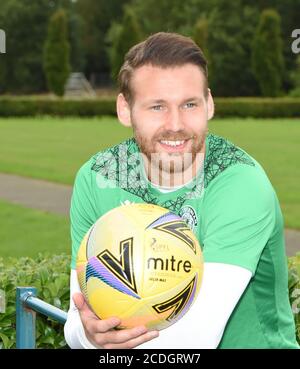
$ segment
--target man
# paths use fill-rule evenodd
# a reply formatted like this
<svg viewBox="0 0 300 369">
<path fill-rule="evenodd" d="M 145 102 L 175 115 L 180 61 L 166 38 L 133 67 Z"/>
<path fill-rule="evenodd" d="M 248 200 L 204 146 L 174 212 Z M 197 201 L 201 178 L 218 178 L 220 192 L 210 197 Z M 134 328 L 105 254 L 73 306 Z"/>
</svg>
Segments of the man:
<svg viewBox="0 0 300 369">
<path fill-rule="evenodd" d="M 71 281 L 71 301 L 65 331 L 66 342 L 73 348 L 102 348 L 106 349 L 141 348 L 297 348 L 294 323 L 288 297 L 286 260 L 284 242 L 282 217 L 276 194 L 261 166 L 248 154 L 223 138 L 208 134 L 208 122 L 214 115 L 213 99 L 208 86 L 206 61 L 199 47 L 190 39 L 174 33 L 157 33 L 129 50 L 119 74 L 120 93 L 117 99 L 117 113 L 121 124 L 133 127 L 135 137 L 95 155 L 77 172 L 71 206 L 72 262 Z M 145 202 L 157 204 L 175 212 L 187 220 L 200 242 L 204 257 L 204 275 L 200 293 L 195 303 L 183 318 L 167 329 L 160 331 L 149 331 L 144 327 L 115 331 L 121 320 L 117 316 L 106 320 L 99 320 L 89 308 L 80 292 L 75 270 L 77 250 L 84 235 L 96 220 L 108 211 L 127 202 Z M 136 154 L 141 160 L 135 160 Z"/>
</svg>

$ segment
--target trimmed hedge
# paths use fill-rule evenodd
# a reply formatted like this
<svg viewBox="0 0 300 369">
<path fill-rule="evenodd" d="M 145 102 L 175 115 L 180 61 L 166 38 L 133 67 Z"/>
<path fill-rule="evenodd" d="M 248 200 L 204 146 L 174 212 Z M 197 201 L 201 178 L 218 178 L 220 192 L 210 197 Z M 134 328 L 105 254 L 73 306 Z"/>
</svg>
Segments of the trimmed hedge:
<svg viewBox="0 0 300 369">
<path fill-rule="evenodd" d="M 9 117 L 11 116 L 16 117 L 35 116 L 42 115 L 65 116 L 80 116 L 85 117 L 109 115 L 116 115 L 116 106 L 115 99 L 83 99 L 79 100 L 55 99 L 40 98 L 36 99 L 30 98 L 13 98 L 10 97 L 6 98 L 0 98 L 0 117 Z"/>
<path fill-rule="evenodd" d="M 116 116 L 116 107 L 115 98 L 81 99 L 61 99 L 41 97 L 0 97 L 0 117 L 21 116 L 53 115 L 58 116 L 80 116 L 85 117 L 109 115 Z M 292 118 L 300 118 L 300 98 L 284 97 L 282 98 L 215 98 L 215 116 L 220 118 L 229 117 L 243 117 L 266 118 L 281 118 L 285 117 Z"/>
<path fill-rule="evenodd" d="M 215 98 L 215 116 L 220 118 L 227 117 L 242 117 L 265 118 L 300 118 L 300 98 L 289 98 L 283 97 L 285 98 Z"/>
<path fill-rule="evenodd" d="M 15 348 L 16 340 L 16 333 L 15 329 L 16 325 L 15 306 L 16 286 L 33 286 L 37 288 L 39 298 L 63 310 L 67 311 L 69 306 L 69 287 L 70 257 L 66 255 L 48 255 L 39 254 L 37 258 L 33 259 L 29 258 L 9 259 L 4 263 L 0 257 L 0 289 L 4 290 L 6 295 L 6 313 L 0 313 L 0 348 Z M 62 325 L 40 314 L 37 314 L 36 324 L 36 331 L 37 337 L 36 344 L 37 348 L 68 348 L 64 339 L 63 329 Z M 288 259 L 289 271 L 289 290 L 290 300 L 295 319 L 297 339 L 300 344 L 300 253 L 294 257 Z"/>
</svg>

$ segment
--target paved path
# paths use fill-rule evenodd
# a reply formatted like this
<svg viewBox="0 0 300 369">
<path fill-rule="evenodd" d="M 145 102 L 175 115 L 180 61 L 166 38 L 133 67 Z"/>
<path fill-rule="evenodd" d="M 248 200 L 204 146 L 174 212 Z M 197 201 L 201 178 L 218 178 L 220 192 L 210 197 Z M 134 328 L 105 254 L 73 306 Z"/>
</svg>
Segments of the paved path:
<svg viewBox="0 0 300 369">
<path fill-rule="evenodd" d="M 13 175 L 3 174 L 0 173 L 0 198 L 15 204 L 20 204 L 30 208 L 38 209 L 49 212 L 68 216 L 72 191 L 72 187 L 70 186 L 52 183 L 46 181 L 31 179 Z M 288 256 L 292 256 L 296 254 L 296 252 L 300 252 L 300 231 L 286 229 L 285 234 L 287 253 Z"/>
<path fill-rule="evenodd" d="M 69 211 L 72 188 L 71 186 L 57 184 L 41 180 L 32 179 L 13 175 L 4 174 L 0 173 L 0 199 L 6 200 L 15 204 L 20 204 L 30 208 L 32 208 L 59 214 L 68 215 Z"/>
</svg>

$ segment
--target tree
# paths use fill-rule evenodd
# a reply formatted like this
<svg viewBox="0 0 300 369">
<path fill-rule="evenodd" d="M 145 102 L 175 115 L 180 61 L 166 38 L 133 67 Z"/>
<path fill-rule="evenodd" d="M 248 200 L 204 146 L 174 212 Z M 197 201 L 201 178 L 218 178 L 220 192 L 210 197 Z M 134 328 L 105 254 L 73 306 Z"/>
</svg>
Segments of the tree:
<svg viewBox="0 0 300 369">
<path fill-rule="evenodd" d="M 83 32 L 84 22 L 81 16 L 74 11 L 74 9 L 70 9 L 67 13 L 68 19 L 69 20 L 68 24 L 70 48 L 71 48 L 70 61 L 71 61 L 72 71 L 77 72 L 83 72 L 85 65 L 85 54 L 83 42 Z"/>
<path fill-rule="evenodd" d="M 253 37 L 256 25 L 257 13 L 256 9 L 251 6 L 242 6 L 241 0 L 235 0 L 233 3 L 226 0 L 214 0 L 214 7 L 209 14 L 209 28 L 207 45 L 208 44 L 210 58 L 209 73 L 209 84 L 215 96 L 244 96 L 255 95 L 259 90 L 251 69 L 251 54 L 250 41 Z"/>
<path fill-rule="evenodd" d="M 131 47 L 142 40 L 143 36 L 138 22 L 136 16 L 134 12 L 130 7 L 126 7 L 123 18 L 122 24 L 115 24 L 110 32 L 112 45 L 110 50 L 111 72 L 112 79 L 115 80 L 122 65 L 124 60 L 124 56 Z"/>
<path fill-rule="evenodd" d="M 161 0 L 157 3 L 157 0 L 133 0 L 130 6 L 134 11 L 138 19 L 142 19 L 141 25 L 142 31 L 146 36 L 158 31 L 177 32 L 192 38 L 197 42 L 205 43 L 204 52 L 209 64 L 209 83 L 212 88 L 214 95 L 223 96 L 253 95 L 259 90 L 252 72 L 250 63 L 251 55 L 250 41 L 253 37 L 258 13 L 253 5 L 243 6 L 240 0 L 229 2 L 225 0 L 213 0 L 209 1 L 199 0 Z"/>
<path fill-rule="evenodd" d="M 263 96 L 271 96 L 269 97 L 279 96 L 281 92 L 284 68 L 284 64 L 281 34 L 281 19 L 279 14 L 273 9 L 267 9 L 262 12 L 260 19 L 254 38 L 253 42 L 252 65 L 255 76 L 259 84 Z"/>
<path fill-rule="evenodd" d="M 85 57 L 85 72 L 89 79 L 93 73 L 110 75 L 110 64 L 106 40 L 107 35 L 110 28 L 113 23 L 121 21 L 123 14 L 123 6 L 131 0 L 77 0 L 76 7 L 76 13 L 80 16 L 83 21 L 82 43 Z"/>
<path fill-rule="evenodd" d="M 149 35 L 153 33 L 162 31 L 167 32 L 177 32 L 187 36 L 193 36 L 194 26 L 199 17 L 206 18 L 211 8 L 210 2 L 203 0 L 159 0 L 161 1 L 153 0 L 132 0 L 130 6 L 135 13 L 138 19 L 142 19 L 141 26 L 142 30 L 145 35 Z"/>
<path fill-rule="evenodd" d="M 46 87 L 46 83 L 43 72 L 42 63 L 43 44 L 46 36 L 48 19 L 53 10 L 50 4 L 49 0 L 41 0 L 37 1 L 27 0 L 1 0 L 0 15 L 1 29 L 5 30 L 7 36 L 6 41 L 6 54 L 2 54 L 0 58 L 0 92 L 28 93 L 44 91 Z"/>
<path fill-rule="evenodd" d="M 70 73 L 70 47 L 67 35 L 67 20 L 65 10 L 60 9 L 50 18 L 47 37 L 44 48 L 44 69 L 49 90 L 59 96 L 63 96 L 65 84 Z"/>
<path fill-rule="evenodd" d="M 205 18 L 200 17 L 197 21 L 194 28 L 194 32 L 192 37 L 195 42 L 201 49 L 208 63 L 209 66 L 210 62 L 210 59 L 208 47 L 208 20 Z"/>
</svg>

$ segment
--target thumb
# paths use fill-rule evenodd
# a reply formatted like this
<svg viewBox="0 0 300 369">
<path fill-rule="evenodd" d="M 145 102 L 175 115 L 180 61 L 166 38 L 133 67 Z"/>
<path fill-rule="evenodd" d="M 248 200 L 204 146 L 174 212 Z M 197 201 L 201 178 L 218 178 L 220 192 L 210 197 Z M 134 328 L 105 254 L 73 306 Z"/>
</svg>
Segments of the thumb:
<svg viewBox="0 0 300 369">
<path fill-rule="evenodd" d="M 76 307 L 79 311 L 84 309 L 84 305 L 87 305 L 84 297 L 83 294 L 78 292 L 79 293 L 74 293 L 72 296 L 73 301 Z"/>
<path fill-rule="evenodd" d="M 72 295 L 72 298 L 76 307 L 78 310 L 81 317 L 85 316 L 87 318 L 96 318 L 97 320 L 97 317 L 90 308 L 87 303 L 85 299 L 83 294 L 78 292 L 77 294 L 77 292 Z"/>
</svg>

